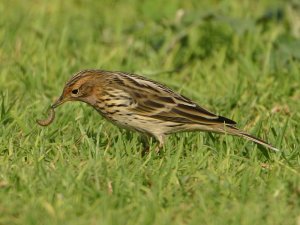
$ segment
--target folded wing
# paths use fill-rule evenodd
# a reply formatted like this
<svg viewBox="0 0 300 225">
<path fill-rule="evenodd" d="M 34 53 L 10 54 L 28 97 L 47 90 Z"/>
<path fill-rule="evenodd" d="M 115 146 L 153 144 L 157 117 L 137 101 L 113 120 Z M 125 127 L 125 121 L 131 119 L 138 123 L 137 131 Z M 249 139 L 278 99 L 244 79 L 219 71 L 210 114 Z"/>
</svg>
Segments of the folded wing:
<svg viewBox="0 0 300 225">
<path fill-rule="evenodd" d="M 130 110 L 139 115 L 166 121 L 190 124 L 222 124 L 235 125 L 237 122 L 221 116 L 218 116 L 201 107 L 189 99 L 172 91 L 172 90 L 159 83 L 137 76 L 127 76 L 122 73 L 122 76 L 117 78 L 123 80 L 116 82 L 118 86 L 132 96 L 132 104 Z M 126 85 L 119 85 L 124 84 Z"/>
</svg>

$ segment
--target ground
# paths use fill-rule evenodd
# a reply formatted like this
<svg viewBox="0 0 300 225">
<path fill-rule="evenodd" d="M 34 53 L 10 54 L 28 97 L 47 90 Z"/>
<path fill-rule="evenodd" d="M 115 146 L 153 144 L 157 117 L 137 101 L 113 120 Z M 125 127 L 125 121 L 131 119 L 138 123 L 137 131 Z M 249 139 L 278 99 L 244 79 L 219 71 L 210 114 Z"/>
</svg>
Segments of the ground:
<svg viewBox="0 0 300 225">
<path fill-rule="evenodd" d="M 140 224 L 295 224 L 300 223 L 300 148 L 300 40 L 297 1 L 279 1 L 269 0 L 259 1 L 178 0 L 164 2 L 159 0 L 99 1 L 85 0 L 64 1 L 28 0 L 0 1 L 0 224 L 20 225 L 29 224 Z M 46 117 L 47 108 L 60 95 L 65 82 L 76 72 L 88 68 L 133 72 L 161 82 L 192 99 L 212 111 L 237 121 L 239 127 L 266 140 L 279 148 L 280 152 L 271 152 L 245 140 L 235 137 L 197 132 L 171 135 L 159 155 L 153 151 L 145 156 L 141 156 L 142 148 L 138 134 L 119 129 L 102 118 L 90 107 L 82 103 L 68 103 L 56 110 L 57 114 L 54 123 L 45 128 L 37 125 L 35 119 Z M 155 149 L 154 140 L 150 148 Z"/>
</svg>

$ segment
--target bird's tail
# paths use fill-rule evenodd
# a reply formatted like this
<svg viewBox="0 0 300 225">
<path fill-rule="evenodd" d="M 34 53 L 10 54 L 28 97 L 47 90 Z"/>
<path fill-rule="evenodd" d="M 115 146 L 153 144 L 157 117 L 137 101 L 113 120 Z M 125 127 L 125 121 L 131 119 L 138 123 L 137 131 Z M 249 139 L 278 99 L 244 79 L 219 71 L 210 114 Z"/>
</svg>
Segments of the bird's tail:
<svg viewBox="0 0 300 225">
<path fill-rule="evenodd" d="M 279 149 L 266 142 L 263 140 L 249 134 L 243 131 L 238 129 L 238 128 L 231 126 L 223 126 L 223 132 L 226 133 L 237 136 L 242 137 L 246 139 L 254 142 L 261 145 L 266 147 L 267 148 L 271 149 L 275 151 L 279 151 Z"/>
</svg>

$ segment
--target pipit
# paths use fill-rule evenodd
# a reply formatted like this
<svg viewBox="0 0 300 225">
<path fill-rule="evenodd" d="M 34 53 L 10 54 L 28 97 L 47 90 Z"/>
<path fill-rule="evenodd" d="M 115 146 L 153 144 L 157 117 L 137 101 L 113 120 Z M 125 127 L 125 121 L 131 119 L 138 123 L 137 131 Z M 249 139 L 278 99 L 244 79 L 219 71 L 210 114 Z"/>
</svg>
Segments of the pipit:
<svg viewBox="0 0 300 225">
<path fill-rule="evenodd" d="M 245 132 L 236 127 L 236 122 L 230 119 L 215 114 L 207 110 L 188 98 L 175 92 L 161 83 L 148 79 L 138 75 L 121 72 L 114 72 L 99 70 L 84 70 L 75 74 L 66 84 L 61 95 L 58 99 L 51 107 L 51 112 L 48 119 L 36 121 L 41 125 L 45 126 L 49 125 L 54 119 L 55 114 L 54 109 L 60 105 L 68 101 L 79 101 L 84 102 L 91 106 L 101 114 L 105 118 L 118 126 L 139 132 L 145 135 L 154 137 L 159 143 L 158 149 L 163 147 L 165 136 L 172 133 L 186 131 L 203 131 L 227 134 L 242 137 L 273 150 L 277 151 L 278 149 L 264 141 Z"/>
</svg>

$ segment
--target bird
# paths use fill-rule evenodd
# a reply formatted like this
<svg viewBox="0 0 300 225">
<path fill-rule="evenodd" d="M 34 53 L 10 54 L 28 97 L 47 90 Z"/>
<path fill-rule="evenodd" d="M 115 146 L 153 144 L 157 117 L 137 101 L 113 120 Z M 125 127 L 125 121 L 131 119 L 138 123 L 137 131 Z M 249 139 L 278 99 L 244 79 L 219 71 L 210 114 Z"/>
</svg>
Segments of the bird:
<svg viewBox="0 0 300 225">
<path fill-rule="evenodd" d="M 201 131 L 225 134 L 241 137 L 275 151 L 279 150 L 267 142 L 248 133 L 238 128 L 236 122 L 223 116 L 217 115 L 204 108 L 195 102 L 181 94 L 177 93 L 165 85 L 155 81 L 136 74 L 117 71 L 108 71 L 96 69 L 88 69 L 77 72 L 66 82 L 61 95 L 54 103 L 51 107 L 51 117 L 44 121 L 38 121 L 39 124 L 43 126 L 49 125 L 54 119 L 54 109 L 66 102 L 71 101 L 81 101 L 91 106 L 102 116 L 106 119 L 119 127 L 139 132 L 145 137 L 154 137 L 158 142 L 157 150 L 164 146 L 164 142 L 167 135 L 178 132 Z"/>
</svg>

